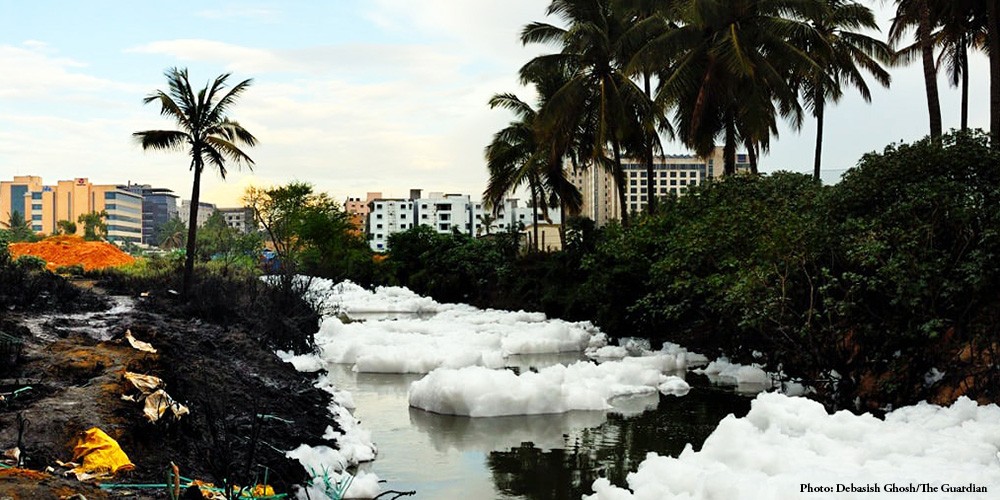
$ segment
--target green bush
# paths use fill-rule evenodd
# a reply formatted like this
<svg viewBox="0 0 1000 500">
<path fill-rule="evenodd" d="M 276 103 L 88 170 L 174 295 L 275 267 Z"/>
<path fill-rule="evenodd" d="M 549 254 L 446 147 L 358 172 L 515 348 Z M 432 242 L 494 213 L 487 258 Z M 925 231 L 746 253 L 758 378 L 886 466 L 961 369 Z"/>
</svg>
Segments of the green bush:
<svg viewBox="0 0 1000 500">
<path fill-rule="evenodd" d="M 45 260 L 39 257 L 32 255 L 22 255 L 15 260 L 14 263 L 19 268 L 30 271 L 40 271 L 45 269 L 47 264 Z"/>
<path fill-rule="evenodd" d="M 72 265 L 64 266 L 59 266 L 55 268 L 55 273 L 61 275 L 65 275 L 77 277 L 83 276 L 85 272 L 84 267 L 80 264 L 76 264 Z"/>
</svg>

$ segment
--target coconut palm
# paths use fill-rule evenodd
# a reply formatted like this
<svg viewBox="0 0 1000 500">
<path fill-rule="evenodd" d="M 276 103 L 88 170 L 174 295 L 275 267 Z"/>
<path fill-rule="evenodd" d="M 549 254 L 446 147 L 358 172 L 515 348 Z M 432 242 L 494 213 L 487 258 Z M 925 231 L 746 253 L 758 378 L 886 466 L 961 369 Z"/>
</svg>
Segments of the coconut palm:
<svg viewBox="0 0 1000 500">
<path fill-rule="evenodd" d="M 689 0 L 676 10 L 677 26 L 651 41 L 637 56 L 643 59 L 674 60 L 657 93 L 657 104 L 663 109 L 673 109 L 675 130 L 683 143 L 702 156 L 707 156 L 715 146 L 716 138 L 721 135 L 724 143 L 725 173 L 735 173 L 735 152 L 737 144 L 744 143 L 751 151 L 766 150 L 770 137 L 777 134 L 777 116 L 784 116 L 795 128 L 801 124 L 803 113 L 792 78 L 795 72 L 818 66 L 795 42 L 815 37 L 814 31 L 804 20 L 818 9 L 816 1 L 776 0 Z"/>
<path fill-rule="evenodd" d="M 548 208 L 547 198 L 554 198 L 563 207 L 567 207 L 573 212 L 578 212 L 582 201 L 579 191 L 566 178 L 562 167 L 563 153 L 552 154 L 553 144 L 545 141 L 543 133 L 536 128 L 538 114 L 536 110 L 513 94 L 496 94 L 490 101 L 491 108 L 501 107 L 514 112 L 517 118 L 503 129 L 497 132 L 485 151 L 489 173 L 489 180 L 483 196 L 485 208 L 495 214 L 502 206 L 504 197 L 527 183 L 531 194 L 535 232 L 535 242 L 539 241 L 537 236 L 539 208 L 545 214 Z"/>
<path fill-rule="evenodd" d="M 824 9 L 817 12 L 811 23 L 818 37 L 811 40 L 821 43 L 822 47 L 810 47 L 810 40 L 803 40 L 803 46 L 818 63 L 818 67 L 804 72 L 801 93 L 806 106 L 817 120 L 817 130 L 814 163 L 814 180 L 820 180 L 823 137 L 824 114 L 827 101 L 837 102 L 842 97 L 844 84 L 855 87 L 866 102 L 871 102 L 871 92 L 864 78 L 863 71 L 869 73 L 880 84 L 887 87 L 891 77 L 881 64 L 891 62 L 893 52 L 886 43 L 855 31 L 859 29 L 879 30 L 872 9 L 853 1 L 835 0 L 824 0 Z"/>
<path fill-rule="evenodd" d="M 549 137 L 561 138 L 552 142 L 568 146 L 582 125 L 590 129 L 580 136 L 587 139 L 585 161 L 609 168 L 616 182 L 623 225 L 629 224 L 625 194 L 625 178 L 621 159 L 625 143 L 641 126 L 639 117 L 648 115 L 643 92 L 623 69 L 630 56 L 626 32 L 630 26 L 627 19 L 615 13 L 610 2 L 599 0 L 553 0 L 547 9 L 547 14 L 561 17 L 567 28 L 539 22 L 530 23 L 522 29 L 522 43 L 553 43 L 561 46 L 561 52 L 536 57 L 521 68 L 522 82 L 535 81 L 538 74 L 560 68 L 570 72 L 569 78 L 546 102 L 539 112 L 538 125 Z"/>
<path fill-rule="evenodd" d="M 0 222 L 0 226 L 3 226 L 8 231 L 10 242 L 32 241 L 36 236 L 35 232 L 32 228 L 31 222 L 25 218 L 24 214 L 16 210 L 8 214 L 8 222 Z"/>
<path fill-rule="evenodd" d="M 254 146 L 258 140 L 237 122 L 226 116 L 229 109 L 251 84 L 252 80 L 247 79 L 229 88 L 226 83 L 231 75 L 227 73 L 217 77 L 196 94 L 190 84 L 187 69 L 172 68 L 165 72 L 168 84 L 168 91 L 158 90 L 144 98 L 144 104 L 159 103 L 161 115 L 173 119 L 180 130 L 151 130 L 136 132 L 132 134 L 144 150 L 186 150 L 191 158 L 189 169 L 193 172 L 193 180 L 183 284 L 185 298 L 190 289 L 196 248 L 197 216 L 200 194 L 201 175 L 206 165 L 213 167 L 217 170 L 221 178 L 225 180 L 227 160 L 237 165 L 252 168 L 254 162 L 239 146 Z"/>
<path fill-rule="evenodd" d="M 930 136 L 936 139 L 942 135 L 942 122 L 939 95 L 937 84 L 937 70 L 934 60 L 934 46 L 932 36 L 932 31 L 935 25 L 935 21 L 932 16 L 930 0 L 895 0 L 897 7 L 896 14 L 892 21 L 889 32 L 889 42 L 896 46 L 910 30 L 914 28 L 915 45 L 920 50 L 900 50 L 896 52 L 896 61 L 900 64 L 910 64 L 918 53 L 922 63 L 929 117 Z"/>
<path fill-rule="evenodd" d="M 960 128 L 964 130 L 968 129 L 969 85 L 969 51 L 975 47 L 985 48 L 988 35 L 987 13 L 982 3 L 975 0 L 937 0 L 932 5 L 934 19 L 938 20 L 940 26 L 932 35 L 933 42 L 942 49 L 936 61 L 938 70 L 945 69 L 950 85 L 961 88 L 961 113 Z"/>
</svg>

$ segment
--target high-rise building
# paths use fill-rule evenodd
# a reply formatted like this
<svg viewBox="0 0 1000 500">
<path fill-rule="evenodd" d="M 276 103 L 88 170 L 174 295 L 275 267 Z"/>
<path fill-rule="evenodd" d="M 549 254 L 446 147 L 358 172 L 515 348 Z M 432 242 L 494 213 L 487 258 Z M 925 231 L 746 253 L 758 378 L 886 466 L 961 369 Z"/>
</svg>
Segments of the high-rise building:
<svg viewBox="0 0 1000 500">
<path fill-rule="evenodd" d="M 128 191 L 124 185 L 93 185 L 87 178 L 59 181 L 53 186 L 45 186 L 39 176 L 20 176 L 11 181 L 0 182 L 0 221 L 9 222 L 9 215 L 16 211 L 21 213 L 36 233 L 53 234 L 58 231 L 58 222 L 63 220 L 76 223 L 83 214 L 102 211 L 106 213 L 107 240 L 138 243 L 142 238 L 142 196 Z M 84 227 L 77 223 L 77 234 L 83 234 Z"/>
<path fill-rule="evenodd" d="M 197 226 L 199 227 L 203 226 L 208 219 L 214 214 L 217 209 L 216 205 L 208 202 L 199 201 L 197 216 Z M 191 204 L 191 200 L 182 200 L 178 213 L 181 220 L 186 226 L 189 222 L 190 218 Z"/>
<path fill-rule="evenodd" d="M 172 190 L 165 188 L 155 188 L 148 184 L 134 184 L 130 183 L 123 187 L 128 191 L 142 196 L 142 243 L 153 246 L 159 244 L 158 237 L 159 228 L 170 219 L 179 217 L 177 202 L 178 196 L 174 194 Z"/>
<path fill-rule="evenodd" d="M 709 157 L 703 158 L 693 155 L 671 155 L 654 157 L 652 186 L 646 182 L 647 174 L 646 166 L 641 159 L 627 158 L 622 160 L 622 168 L 625 175 L 626 209 L 631 213 L 643 211 L 652 196 L 661 197 L 683 194 L 691 186 L 699 185 L 707 179 L 720 177 L 723 173 L 723 148 L 717 147 Z M 614 177 L 606 170 L 593 167 L 575 170 L 567 165 L 568 178 L 580 191 L 583 196 L 583 204 L 581 215 L 591 218 L 600 226 L 621 218 L 621 206 Z M 737 171 L 750 168 L 747 154 L 736 154 Z"/>
</svg>

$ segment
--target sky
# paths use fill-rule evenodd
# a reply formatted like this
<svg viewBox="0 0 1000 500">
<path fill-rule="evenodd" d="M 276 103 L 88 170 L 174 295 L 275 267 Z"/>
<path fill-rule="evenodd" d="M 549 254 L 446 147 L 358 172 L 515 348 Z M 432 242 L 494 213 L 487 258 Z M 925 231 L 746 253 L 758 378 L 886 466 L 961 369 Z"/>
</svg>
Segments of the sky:
<svg viewBox="0 0 1000 500">
<path fill-rule="evenodd" d="M 530 21 L 559 22 L 545 17 L 546 0 L 327 0 L 222 1 L 0 0 L 0 180 L 17 175 L 38 175 L 47 184 L 84 176 L 96 184 L 142 183 L 173 189 L 182 199 L 190 198 L 191 174 L 183 152 L 144 152 L 132 139 L 133 131 L 174 128 L 174 122 L 160 116 L 158 107 L 141 103 L 144 96 L 167 86 L 163 71 L 173 67 L 189 68 L 192 84 L 199 88 L 221 73 L 232 73 L 231 83 L 252 77 L 253 83 L 229 113 L 260 140 L 248 153 L 256 161 L 252 171 L 232 168 L 224 181 L 208 170 L 203 176 L 202 200 L 235 207 L 247 186 L 265 187 L 305 180 L 340 201 L 375 190 L 389 197 L 406 197 L 410 188 L 480 196 L 488 179 L 482 150 L 513 117 L 507 110 L 491 110 L 487 103 L 492 94 L 512 91 L 529 101 L 534 93 L 517 82 L 517 70 L 532 57 L 559 50 L 552 46 L 519 44 L 519 30 Z M 892 89 L 874 88 L 870 106 L 852 91 L 826 112 L 824 150 L 824 179 L 833 181 L 867 152 L 880 150 L 892 142 L 917 140 L 929 132 L 921 69 L 915 65 L 892 69 Z M 815 125 L 809 120 L 798 132 L 784 125 L 769 154 L 761 159 L 761 170 L 812 171 Z M 972 61 L 970 125 L 985 128 L 988 123 L 988 62 L 980 53 Z M 939 80 L 945 129 L 958 127 L 960 93 Z M 891 12 L 882 0 L 868 0 L 886 31 Z M 666 154 L 687 153 L 682 144 L 666 143 Z"/>
</svg>

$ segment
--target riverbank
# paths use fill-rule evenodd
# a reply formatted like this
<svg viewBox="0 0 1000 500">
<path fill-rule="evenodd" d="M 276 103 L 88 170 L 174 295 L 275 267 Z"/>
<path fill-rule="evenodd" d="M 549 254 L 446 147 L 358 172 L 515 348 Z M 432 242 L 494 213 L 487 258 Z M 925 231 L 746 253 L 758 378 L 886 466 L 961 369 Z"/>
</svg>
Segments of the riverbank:
<svg viewBox="0 0 1000 500">
<path fill-rule="evenodd" d="M 117 307 L 105 312 L 62 314 L 15 311 L 6 315 L 2 328 L 24 340 L 20 360 L 4 374 L 0 391 L 19 394 L 0 404 L 0 445 L 4 450 L 20 446 L 22 466 L 41 473 L 0 473 L 0 498 L 58 498 L 78 492 L 88 499 L 123 496 L 131 498 L 166 498 L 166 488 L 107 488 L 107 482 L 121 485 L 163 483 L 172 462 L 183 477 L 229 485 L 270 484 L 276 492 L 290 492 L 308 480 L 307 470 L 285 453 L 303 444 L 336 446 L 322 436 L 338 429 L 328 412 L 332 402 L 328 393 L 313 387 L 313 381 L 277 358 L 249 322 L 235 321 L 225 325 L 197 319 L 178 311 L 179 303 L 165 293 L 133 297 L 134 306 Z M 67 469 L 57 464 L 73 459 L 73 447 L 82 431 L 97 426 L 117 441 L 135 467 L 105 481 L 105 489 L 58 476 Z M 167 393 L 191 412 L 177 420 L 167 416 L 152 424 L 144 415 L 142 403 L 123 400 L 122 396 L 130 391 L 124 372 L 153 376 L 162 380 Z M 126 338 L 126 333 L 153 346 L 155 353 L 135 349 Z M 19 440 L 18 416 L 28 422 Z"/>
</svg>

